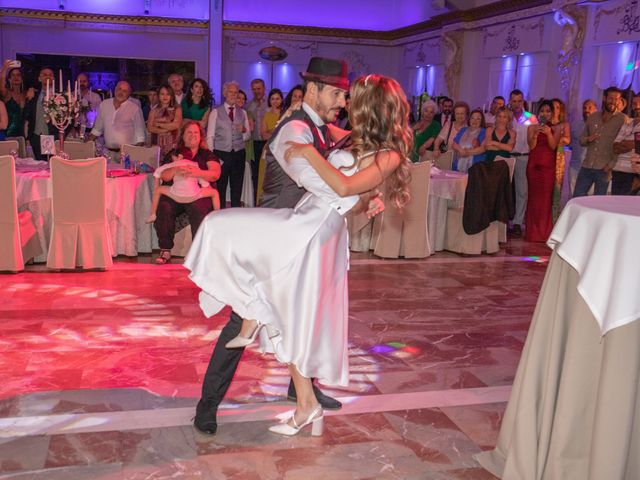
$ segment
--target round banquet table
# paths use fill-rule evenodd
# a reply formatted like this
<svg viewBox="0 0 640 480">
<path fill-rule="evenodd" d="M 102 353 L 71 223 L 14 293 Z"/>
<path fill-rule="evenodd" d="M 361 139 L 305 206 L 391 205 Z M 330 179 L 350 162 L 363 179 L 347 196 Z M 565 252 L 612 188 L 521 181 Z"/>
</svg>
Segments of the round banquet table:
<svg viewBox="0 0 640 480">
<path fill-rule="evenodd" d="M 640 317 L 640 276 L 637 269 L 640 264 L 640 198 L 627 196 L 579 197 L 569 201 L 555 226 L 548 242 L 553 251 L 519 364 L 495 449 L 476 456 L 484 468 L 503 479 L 535 480 L 635 480 L 640 478 Z"/>
<path fill-rule="evenodd" d="M 153 176 L 148 174 L 106 178 L 106 209 L 114 255 L 135 256 L 139 253 L 150 253 L 156 240 L 152 225 L 144 223 L 150 212 L 152 194 L 154 183 Z M 18 212 L 26 210 L 31 212 L 43 254 L 35 259 L 36 263 L 46 261 L 52 225 L 52 190 L 50 173 L 47 169 L 30 167 L 24 168 L 16 167 L 16 188 Z"/>
</svg>

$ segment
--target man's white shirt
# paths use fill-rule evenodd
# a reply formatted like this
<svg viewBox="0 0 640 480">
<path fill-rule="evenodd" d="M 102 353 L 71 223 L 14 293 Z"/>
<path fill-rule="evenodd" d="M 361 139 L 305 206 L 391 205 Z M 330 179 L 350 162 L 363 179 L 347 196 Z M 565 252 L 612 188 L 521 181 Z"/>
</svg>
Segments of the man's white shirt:
<svg viewBox="0 0 640 480">
<path fill-rule="evenodd" d="M 356 205 L 359 200 L 359 195 L 354 195 L 341 198 L 319 175 L 306 159 L 299 157 L 292 157 L 288 161 L 284 159 L 285 152 L 289 147 L 286 142 L 293 142 L 303 144 L 313 144 L 314 137 L 308 124 L 301 120 L 292 120 L 282 127 L 275 138 L 271 140 L 270 145 L 271 152 L 287 175 L 299 186 L 322 199 L 334 208 L 341 215 L 345 214 Z M 315 111 L 305 103 L 301 106 L 318 128 L 325 124 Z M 318 129 L 317 134 L 324 139 L 321 131 Z"/>
<path fill-rule="evenodd" d="M 98 115 L 91 134 L 97 137 L 104 134 L 105 145 L 107 148 L 116 149 L 121 148 L 122 145 L 129 144 L 133 145 L 145 142 L 146 136 L 146 128 L 141 108 L 129 99 L 122 103 L 117 110 L 114 106 L 114 99 L 110 98 L 103 101 L 100 107 Z"/>
</svg>

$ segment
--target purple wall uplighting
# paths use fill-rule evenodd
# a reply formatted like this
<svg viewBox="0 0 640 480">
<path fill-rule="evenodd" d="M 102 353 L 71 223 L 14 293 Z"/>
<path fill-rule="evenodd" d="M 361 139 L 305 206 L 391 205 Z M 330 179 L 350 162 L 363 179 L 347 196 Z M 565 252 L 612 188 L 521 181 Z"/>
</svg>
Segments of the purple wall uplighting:
<svg viewBox="0 0 640 480">
<path fill-rule="evenodd" d="M 328 0 L 321 2 L 312 2 L 307 5 L 297 0 L 271 0 L 267 3 L 262 0 L 227 0 L 224 4 L 224 21 L 235 21 L 305 26 L 328 27 L 384 31 L 398 28 L 424 21 L 439 13 L 444 13 L 445 10 L 434 10 L 428 0 L 360 0 L 356 1 Z M 312 8 L 312 13 L 308 12 Z"/>
</svg>

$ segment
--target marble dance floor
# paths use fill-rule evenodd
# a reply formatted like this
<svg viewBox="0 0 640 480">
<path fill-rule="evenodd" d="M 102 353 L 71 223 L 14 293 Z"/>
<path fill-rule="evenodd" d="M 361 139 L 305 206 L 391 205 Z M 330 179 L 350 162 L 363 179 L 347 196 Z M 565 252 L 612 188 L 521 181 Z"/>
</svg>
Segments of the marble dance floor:
<svg viewBox="0 0 640 480">
<path fill-rule="evenodd" d="M 42 267 L 30 267 L 28 272 L 0 277 L 0 478 L 61 480 L 162 479 L 430 479 L 490 479 L 494 477 L 480 468 L 471 455 L 493 447 L 550 253 L 546 247 L 512 240 L 498 255 L 465 257 L 444 253 L 420 261 L 386 261 L 354 254 L 350 276 L 351 303 L 350 322 L 351 383 L 348 389 L 326 390 L 344 401 L 344 408 L 327 416 L 324 436 L 315 439 L 308 430 L 288 439 L 266 431 L 276 416 L 288 413 L 294 405 L 284 400 L 288 380 L 286 369 L 272 359 L 247 349 L 219 417 L 218 435 L 210 437 L 197 433 L 190 424 L 211 349 L 229 312 L 206 320 L 197 306 L 197 291 L 180 265 L 154 266 L 147 257 L 120 260 L 107 272 L 49 273 Z"/>
</svg>

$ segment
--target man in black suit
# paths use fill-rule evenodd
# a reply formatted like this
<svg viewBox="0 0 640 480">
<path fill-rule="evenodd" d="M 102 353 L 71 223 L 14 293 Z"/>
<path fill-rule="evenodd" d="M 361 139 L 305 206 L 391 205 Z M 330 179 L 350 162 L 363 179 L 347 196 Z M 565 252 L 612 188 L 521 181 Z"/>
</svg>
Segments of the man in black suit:
<svg viewBox="0 0 640 480">
<path fill-rule="evenodd" d="M 39 84 L 39 89 L 36 89 L 33 98 L 27 101 L 25 108 L 25 117 L 27 124 L 28 140 L 31 145 L 36 160 L 47 160 L 41 155 L 40 140 L 40 135 L 53 135 L 58 131 L 55 127 L 45 121 L 43 105 L 46 93 L 47 80 L 49 80 L 49 85 L 51 89 L 54 81 L 54 73 L 52 69 L 48 67 L 44 67 L 40 69 L 38 78 Z"/>
<path fill-rule="evenodd" d="M 442 127 L 449 121 L 453 120 L 453 104 L 454 104 L 453 100 L 445 96 L 442 100 L 442 111 L 434 116 L 435 121 L 439 122 Z"/>
</svg>

